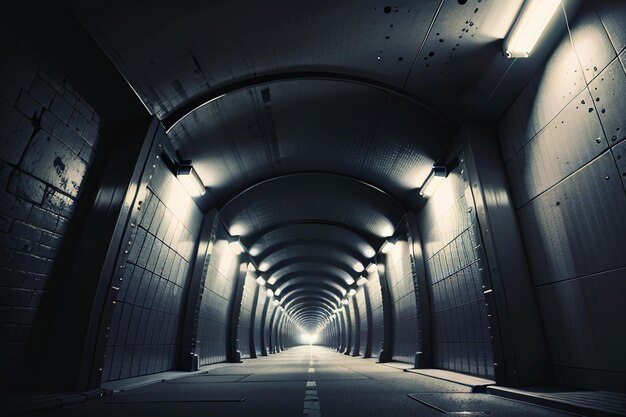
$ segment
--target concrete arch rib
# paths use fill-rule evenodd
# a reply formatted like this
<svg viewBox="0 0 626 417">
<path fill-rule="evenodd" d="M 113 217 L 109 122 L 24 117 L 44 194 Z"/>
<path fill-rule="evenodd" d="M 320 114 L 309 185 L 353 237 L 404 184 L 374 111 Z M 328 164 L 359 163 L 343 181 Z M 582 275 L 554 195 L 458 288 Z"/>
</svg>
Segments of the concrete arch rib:
<svg viewBox="0 0 626 417">
<path fill-rule="evenodd" d="M 448 127 L 453 127 L 444 117 L 417 98 L 403 90 L 385 83 L 368 78 L 338 73 L 326 72 L 302 71 L 304 72 L 279 72 L 240 80 L 203 93 L 195 97 L 169 112 L 161 121 L 167 133 L 184 119 L 199 109 L 230 94 L 240 91 L 265 85 L 296 80 L 323 80 L 356 84 L 378 90 L 401 98 L 418 106 L 438 119 Z"/>
</svg>

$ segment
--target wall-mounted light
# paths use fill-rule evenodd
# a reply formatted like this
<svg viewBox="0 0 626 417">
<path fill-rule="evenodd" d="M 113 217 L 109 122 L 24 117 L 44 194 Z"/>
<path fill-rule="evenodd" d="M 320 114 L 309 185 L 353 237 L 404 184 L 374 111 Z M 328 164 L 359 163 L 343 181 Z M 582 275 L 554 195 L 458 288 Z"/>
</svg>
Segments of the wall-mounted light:
<svg viewBox="0 0 626 417">
<path fill-rule="evenodd" d="M 199 197 L 205 194 L 206 191 L 203 183 L 196 171 L 193 167 L 191 161 L 182 161 L 177 167 L 176 172 L 176 176 L 187 192 L 191 197 Z"/>
<path fill-rule="evenodd" d="M 380 251 L 385 254 L 389 253 L 393 248 L 395 245 L 396 244 L 388 240 L 385 240 L 385 241 L 381 247 Z"/>
<path fill-rule="evenodd" d="M 239 255 L 246 251 L 246 247 L 242 244 L 240 236 L 235 236 L 229 243 L 229 245 L 233 251 L 234 252 L 238 255 Z"/>
<path fill-rule="evenodd" d="M 261 276 L 259 276 L 256 280 L 257 283 L 261 286 L 265 286 L 266 282 L 266 280 Z"/>
<path fill-rule="evenodd" d="M 356 282 L 358 286 L 362 286 L 366 284 L 367 284 L 368 280 L 365 276 L 361 276 Z"/>
<path fill-rule="evenodd" d="M 432 196 L 437 188 L 446 177 L 447 175 L 447 168 L 444 166 L 433 166 L 429 174 L 424 182 L 420 188 L 420 195 L 427 197 Z"/>
<path fill-rule="evenodd" d="M 515 22 L 503 44 L 503 51 L 508 58 L 527 58 L 530 54 L 562 1 L 558 0 L 526 0 Z"/>
</svg>

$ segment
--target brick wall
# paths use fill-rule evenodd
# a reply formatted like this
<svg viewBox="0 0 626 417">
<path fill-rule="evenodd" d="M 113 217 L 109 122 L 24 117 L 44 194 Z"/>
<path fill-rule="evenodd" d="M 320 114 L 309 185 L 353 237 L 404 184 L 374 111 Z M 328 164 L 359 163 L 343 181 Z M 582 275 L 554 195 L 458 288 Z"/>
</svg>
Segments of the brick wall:
<svg viewBox="0 0 626 417">
<path fill-rule="evenodd" d="M 18 369 L 38 307 L 44 294 L 56 256 L 72 216 L 82 183 L 93 157 L 98 138 L 99 115 L 73 87 L 70 82 L 34 49 L 23 41 L 5 20 L 0 18 L 0 370 L 0 383 L 9 380 Z"/>
</svg>

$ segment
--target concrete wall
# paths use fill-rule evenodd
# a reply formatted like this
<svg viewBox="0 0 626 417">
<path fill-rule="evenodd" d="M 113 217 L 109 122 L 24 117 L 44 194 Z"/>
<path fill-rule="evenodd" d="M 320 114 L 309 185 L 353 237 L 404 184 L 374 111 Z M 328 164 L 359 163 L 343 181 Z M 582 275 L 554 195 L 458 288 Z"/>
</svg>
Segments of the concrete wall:
<svg viewBox="0 0 626 417">
<path fill-rule="evenodd" d="M 251 353 L 254 352 L 253 339 L 251 336 L 254 303 L 256 294 L 256 290 L 258 286 L 255 281 L 256 277 L 256 272 L 248 270 L 244 284 L 239 321 L 237 332 L 238 332 L 239 345 L 238 349 L 240 350 L 242 359 L 251 357 Z"/>
<path fill-rule="evenodd" d="M 99 135 L 100 115 L 81 95 L 67 78 L 16 33 L 5 15 L 0 22 L 0 139 L 0 385 L 15 379 L 41 301 L 45 293 L 58 251 L 62 244 L 86 175 L 92 162 Z"/>
<path fill-rule="evenodd" d="M 358 310 L 359 318 L 359 354 L 365 357 L 372 353 L 368 351 L 368 340 L 369 336 L 368 325 L 368 308 L 366 299 L 367 295 L 367 290 L 365 287 L 361 287 L 354 296 Z"/>
<path fill-rule="evenodd" d="M 413 363 L 416 352 L 421 350 L 419 344 L 419 332 L 417 312 L 416 286 L 413 277 L 413 268 L 409 254 L 411 249 L 409 243 L 404 223 L 403 222 L 399 238 L 385 258 L 385 269 L 392 300 L 394 315 L 394 332 L 393 359 L 399 361 Z"/>
<path fill-rule="evenodd" d="M 201 224 L 202 214 L 174 176 L 164 164 L 159 162 L 148 184 L 148 191 L 144 201 L 135 239 L 131 246 L 113 313 L 102 377 L 103 381 L 122 379 L 173 369 L 178 366 L 178 347 L 184 292 L 189 276 L 189 268 Z"/>
<path fill-rule="evenodd" d="M 557 383 L 583 388 L 625 390 L 626 372 L 626 337 L 623 320 L 626 315 L 626 258 L 624 249 L 626 198 L 624 186 L 626 179 L 626 77 L 624 69 L 626 58 L 624 29 L 619 16 L 626 15 L 624 2 L 594 1 L 585 3 L 571 27 L 572 39 L 566 34 L 544 67 L 537 73 L 500 122 L 499 138 L 511 185 L 526 247 L 533 281 Z"/>
<path fill-rule="evenodd" d="M 256 296 L 257 297 L 256 310 L 253 312 L 254 316 L 254 345 L 256 356 L 260 356 L 264 355 L 265 350 L 263 346 L 264 337 L 263 336 L 263 314 L 264 308 L 267 298 L 265 293 L 266 289 L 264 286 L 260 286 Z"/>
<path fill-rule="evenodd" d="M 485 377 L 493 378 L 494 374 L 493 364 L 494 360 L 488 317 L 482 285 L 484 271 L 484 259 L 478 226 L 472 213 L 473 201 L 461 167 L 457 167 L 439 187 L 418 216 L 427 274 L 427 284 L 430 289 L 433 361 L 433 367 Z"/>
<path fill-rule="evenodd" d="M 239 256 L 235 254 L 228 244 L 229 236 L 221 223 L 218 223 L 215 243 L 205 278 L 198 323 L 196 346 L 196 352 L 199 358 L 199 365 L 203 365 L 225 361 L 227 357 L 227 347 L 228 327 L 230 323 L 232 307 L 230 302 L 233 296 L 236 284 L 240 261 Z"/>
<path fill-rule="evenodd" d="M 366 285 L 372 312 L 372 322 L 371 326 L 372 332 L 372 347 L 371 356 L 378 358 L 383 347 L 384 333 L 384 322 L 382 300 L 382 292 L 380 284 L 379 272 L 375 271 L 368 274 L 368 282 Z"/>
</svg>

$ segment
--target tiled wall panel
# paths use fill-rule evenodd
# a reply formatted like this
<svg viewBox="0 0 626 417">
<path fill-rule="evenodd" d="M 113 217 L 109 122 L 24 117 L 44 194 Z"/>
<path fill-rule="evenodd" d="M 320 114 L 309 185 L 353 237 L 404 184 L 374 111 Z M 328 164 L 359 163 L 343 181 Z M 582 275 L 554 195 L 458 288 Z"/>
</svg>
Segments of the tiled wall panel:
<svg viewBox="0 0 626 417">
<path fill-rule="evenodd" d="M 420 350 L 419 345 L 419 334 L 415 288 L 412 266 L 409 254 L 410 246 L 407 240 L 406 230 L 386 257 L 386 275 L 389 285 L 393 304 L 394 318 L 394 338 L 393 359 L 398 361 L 414 363 L 416 352 Z"/>
<path fill-rule="evenodd" d="M 382 300 L 382 291 L 378 272 L 368 274 L 367 293 L 370 298 L 370 303 L 372 311 L 372 357 L 378 357 L 383 348 L 384 334 L 384 320 Z"/>
<path fill-rule="evenodd" d="M 624 69 L 625 45 L 626 3 L 603 0 L 585 1 L 578 15 L 570 22 L 572 38 L 565 34 L 556 52 L 499 123 L 499 137 L 516 202 L 519 217 L 557 383 L 591 389 L 623 390 L 626 342 L 621 321 L 626 295 L 619 283 L 626 279 L 626 258 L 624 250 L 626 199 L 624 155 L 626 132 L 626 73 Z M 531 123 L 535 113 L 554 101 L 553 96 L 561 91 L 562 83 L 551 72 L 581 74 L 583 79 L 576 83 L 577 97 L 557 107 L 556 119 L 550 111 L 541 117 L 541 123 Z M 536 90 L 536 84 L 546 85 L 545 90 Z"/>
<path fill-rule="evenodd" d="M 203 365 L 225 361 L 227 357 L 227 346 L 228 328 L 231 316 L 231 305 L 230 301 L 234 294 L 239 267 L 239 258 L 232 250 L 228 244 L 228 235 L 223 226 L 219 224 L 216 240 L 205 279 L 198 324 L 196 351 L 199 357 L 199 364 Z"/>
<path fill-rule="evenodd" d="M 359 316 L 359 353 L 362 357 L 366 354 L 368 334 L 367 304 L 366 303 L 366 288 L 362 286 L 355 295 L 355 299 L 358 310 Z"/>
<path fill-rule="evenodd" d="M 262 356 L 264 352 L 263 341 L 263 312 L 265 304 L 268 300 L 265 292 L 265 287 L 261 287 L 257 294 L 257 301 L 256 310 L 254 313 L 255 318 L 254 321 L 254 345 L 256 353 L 258 357 Z"/>
<path fill-rule="evenodd" d="M 113 314 L 103 370 L 103 381 L 122 379 L 174 369 L 178 365 L 177 354 L 184 290 L 189 274 L 189 266 L 201 224 L 202 215 L 191 198 L 187 195 L 178 181 L 162 162 L 158 162 L 149 182 L 146 196 L 143 202 L 135 239 L 130 249 Z"/>
<path fill-rule="evenodd" d="M 433 344 L 433 361 L 435 367 L 483 377 L 494 378 L 493 351 L 486 304 L 482 286 L 485 280 L 484 259 L 479 229 L 472 211 L 471 193 L 459 167 L 451 173 L 430 199 L 419 216 L 419 223 L 422 236 L 426 262 L 427 282 L 430 288 Z"/>
<path fill-rule="evenodd" d="M 255 273 L 249 271 L 246 275 L 243 291 L 240 314 L 239 321 L 238 332 L 239 348 L 242 358 L 249 358 L 251 354 L 251 340 L 250 336 L 251 328 L 251 322 L 253 313 L 252 309 L 254 303 L 255 293 L 257 286 Z"/>
</svg>

